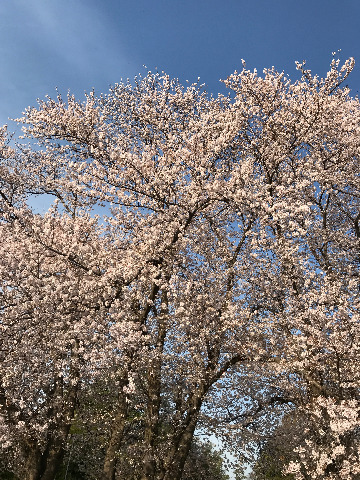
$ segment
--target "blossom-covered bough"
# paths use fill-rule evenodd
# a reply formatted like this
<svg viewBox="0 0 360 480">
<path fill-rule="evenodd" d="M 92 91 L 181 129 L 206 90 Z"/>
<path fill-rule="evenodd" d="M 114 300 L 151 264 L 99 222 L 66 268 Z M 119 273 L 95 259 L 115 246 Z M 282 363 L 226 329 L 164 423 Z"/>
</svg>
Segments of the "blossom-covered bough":
<svg viewBox="0 0 360 480">
<path fill-rule="evenodd" d="M 107 480 L 124 477 L 123 451 L 130 455 L 134 479 L 180 480 L 196 427 L 216 432 L 232 442 L 255 441 L 255 430 L 264 434 L 285 407 L 301 412 L 306 428 L 296 441 L 296 456 L 287 467 L 298 479 L 355 478 L 359 471 L 359 374 L 356 367 L 359 356 L 359 152 L 359 101 L 340 85 L 354 67 L 351 59 L 341 67 L 335 59 L 325 80 L 315 77 L 300 64 L 301 79 L 295 82 L 271 68 L 261 77 L 245 68 L 224 81 L 232 95 L 212 98 L 197 83 L 186 88 L 162 73 L 113 86 L 109 94 L 98 98 L 91 92 L 81 104 L 73 97 L 41 100 L 37 108 L 29 108 L 23 116 L 23 138 L 31 141 L 13 149 L 2 143 L 0 198 L 1 224 L 0 287 L 1 304 L 0 432 L 7 469 L 26 479 L 53 479 L 78 432 L 88 429 L 99 445 L 99 462 L 87 476 Z M 34 214 L 26 200 L 36 193 L 54 196 L 54 204 L 45 215 Z M 112 392 L 105 400 L 100 391 Z"/>
</svg>

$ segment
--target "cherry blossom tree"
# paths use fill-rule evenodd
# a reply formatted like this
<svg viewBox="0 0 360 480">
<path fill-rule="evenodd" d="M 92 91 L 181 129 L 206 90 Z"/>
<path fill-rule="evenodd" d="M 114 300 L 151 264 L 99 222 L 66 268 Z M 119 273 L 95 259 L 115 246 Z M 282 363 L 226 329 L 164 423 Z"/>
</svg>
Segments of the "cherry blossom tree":
<svg viewBox="0 0 360 480">
<path fill-rule="evenodd" d="M 1 411 L 3 439 L 21 468 L 35 462 L 31 479 L 45 479 L 53 455 L 62 459 L 80 412 L 86 423 L 86 391 L 102 381 L 115 386 L 109 402 L 99 402 L 87 421 L 99 424 L 104 451 L 101 479 L 112 480 L 121 474 L 121 454 L 129 428 L 134 428 L 134 411 L 141 424 L 141 439 L 134 447 L 134 461 L 144 480 L 180 480 L 197 427 L 216 432 L 233 445 L 240 438 L 243 448 L 269 429 L 285 408 L 302 408 L 312 426 L 299 441 L 297 460 L 287 468 L 299 478 L 355 478 L 359 457 L 357 427 L 359 418 L 358 339 L 359 144 L 359 104 L 341 84 L 354 67 L 351 59 L 341 66 L 335 59 L 325 79 L 312 76 L 303 63 L 297 66 L 303 76 L 295 82 L 271 68 L 262 77 L 246 68 L 225 80 L 230 96 L 209 97 L 200 84 L 183 87 L 177 81 L 158 73 L 113 86 L 109 94 L 98 98 L 91 92 L 82 104 L 73 97 L 48 99 L 27 110 L 22 118 L 24 142 L 15 153 L 3 146 L 2 210 L 4 235 L 11 240 L 11 248 L 2 245 L 1 292 L 4 306 L 0 323 L 4 332 Z M 46 215 L 35 215 L 26 204 L 26 195 L 52 195 L 55 203 Z M 313 440 L 326 431 L 326 443 Z"/>
<path fill-rule="evenodd" d="M 105 370 L 111 358 L 110 335 L 101 279 L 80 267 L 88 259 L 94 260 L 94 251 L 99 241 L 99 233 L 94 225 L 96 220 L 85 217 L 76 220 L 60 217 L 54 212 L 49 212 L 46 216 L 31 218 L 31 233 L 24 230 L 25 225 L 16 221 L 10 225 L 1 225 L 2 238 L 8 238 L 7 242 L 1 244 L 1 298 L 2 302 L 1 319 L 1 404 L 3 412 L 3 448 L 7 448 L 7 458 L 14 461 L 13 466 L 22 478 L 53 478 L 64 454 L 64 448 L 75 413 L 78 392 L 83 382 L 92 380 L 100 368 Z M 68 249 L 71 244 L 70 259 L 57 254 L 58 249 Z M 107 349 L 109 350 L 106 362 L 102 360 Z"/>
<path fill-rule="evenodd" d="M 278 367 L 288 374 L 277 384 L 307 420 L 304 424 L 305 436 L 300 436 L 296 450 L 299 455 L 297 461 L 293 461 L 288 470 L 298 478 L 357 478 L 359 471 L 359 382 L 356 367 L 359 357 L 358 324 L 359 320 L 358 287 L 359 203 L 358 174 L 359 144 L 357 134 L 359 123 L 358 99 L 352 99 L 347 89 L 338 88 L 350 64 L 345 64 L 340 70 L 335 59 L 325 80 L 314 77 L 301 64 L 302 82 L 291 87 L 292 94 L 299 93 L 291 102 L 291 109 L 281 108 L 273 111 L 273 117 L 267 120 L 267 136 L 262 128 L 258 159 L 263 163 L 268 181 L 268 195 L 263 205 L 267 211 L 268 244 L 267 259 L 261 267 L 259 300 L 256 309 L 281 332 L 283 351 L 277 357 Z M 289 123 L 275 117 L 301 111 L 297 124 L 290 127 L 292 134 L 288 132 Z M 266 148 L 284 152 L 284 160 L 272 154 L 273 164 L 264 164 Z M 296 145 L 295 149 L 283 150 L 284 138 Z M 233 76 L 243 92 L 244 82 Z"/>
</svg>

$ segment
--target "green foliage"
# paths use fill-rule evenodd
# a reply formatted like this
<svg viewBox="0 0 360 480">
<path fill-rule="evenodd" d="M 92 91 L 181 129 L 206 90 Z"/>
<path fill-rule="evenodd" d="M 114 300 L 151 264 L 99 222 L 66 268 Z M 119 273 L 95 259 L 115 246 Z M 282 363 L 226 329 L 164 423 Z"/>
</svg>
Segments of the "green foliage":
<svg viewBox="0 0 360 480">
<path fill-rule="evenodd" d="M 279 452 L 271 452 L 276 453 L 275 455 L 267 453 L 262 453 L 257 463 L 254 468 L 254 471 L 252 475 L 252 480 L 294 480 L 294 475 L 285 475 L 281 472 L 284 466 L 285 457 Z"/>
<path fill-rule="evenodd" d="M 79 466 L 74 462 L 67 462 L 62 465 L 61 471 L 57 474 L 55 480 L 87 480 L 85 473 L 79 470 Z"/>
<path fill-rule="evenodd" d="M 182 480 L 229 480 L 229 476 L 225 473 L 223 460 L 220 454 L 216 451 L 211 443 L 194 440 L 183 472 Z M 82 466 L 75 461 L 65 461 L 60 473 L 57 476 L 55 480 L 87 480 L 92 477 L 82 470 Z M 125 455 L 119 455 L 119 463 L 121 463 L 121 474 L 117 473 L 116 480 L 134 480 L 141 477 L 141 472 L 136 470 L 133 466 L 133 459 Z M 7 480 L 18 480 L 14 477 L 0 477 Z"/>
<path fill-rule="evenodd" d="M 287 465 L 292 458 L 292 454 L 293 450 L 291 444 L 287 443 L 278 443 L 278 438 L 275 436 L 269 439 L 262 448 L 258 459 L 253 469 L 253 472 L 251 476 L 251 480 L 294 480 L 294 476 L 292 474 L 288 475 L 283 474 L 284 467 Z"/>
<path fill-rule="evenodd" d="M 216 451 L 211 443 L 207 442 L 202 442 L 198 441 L 193 441 L 189 456 L 185 465 L 184 472 L 181 480 L 229 480 L 229 476 L 225 473 L 224 468 L 223 460 L 220 454 Z"/>
<path fill-rule="evenodd" d="M 13 473 L 9 472 L 0 472 L 0 480 L 19 480 Z"/>
</svg>

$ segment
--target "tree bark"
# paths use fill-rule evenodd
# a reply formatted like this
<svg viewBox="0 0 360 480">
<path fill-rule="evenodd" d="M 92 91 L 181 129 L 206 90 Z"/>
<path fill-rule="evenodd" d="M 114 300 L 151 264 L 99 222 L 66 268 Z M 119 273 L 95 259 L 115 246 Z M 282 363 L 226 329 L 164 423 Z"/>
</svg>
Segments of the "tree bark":
<svg viewBox="0 0 360 480">
<path fill-rule="evenodd" d="M 164 474 L 158 480 L 181 480 L 186 460 L 188 456 L 196 427 L 200 410 L 207 391 L 208 391 L 209 385 L 205 383 L 202 383 L 193 394 L 186 421 L 180 434 L 174 436 L 173 445 L 168 456 L 164 470 Z"/>
<path fill-rule="evenodd" d="M 55 476 L 60 470 L 62 466 L 63 461 L 65 454 L 65 447 L 64 449 L 65 442 L 62 438 L 58 438 L 51 442 L 51 443 L 46 450 L 43 455 L 40 475 L 38 480 L 54 480 Z"/>
<path fill-rule="evenodd" d="M 161 390 L 159 366 L 158 365 L 153 368 L 151 368 L 148 377 L 148 392 L 149 398 L 147 407 L 145 428 L 144 437 L 145 452 L 144 457 L 144 470 L 142 480 L 154 480 L 156 472 L 156 465 L 154 449 L 156 439 L 158 435 L 159 427 L 160 390 Z"/>
<path fill-rule="evenodd" d="M 145 422 L 144 443 L 145 450 L 144 457 L 144 463 L 142 480 L 154 480 L 158 478 L 155 451 L 155 443 L 159 433 L 159 423 L 160 421 L 159 414 L 161 402 L 161 380 L 162 356 L 167 330 L 168 300 L 167 291 L 163 289 L 161 297 L 161 310 L 158 319 L 158 332 L 156 342 L 156 347 L 154 359 L 149 366 L 147 374 L 148 400 L 147 405 Z"/>
<path fill-rule="evenodd" d="M 40 450 L 37 445 L 32 445 L 30 441 L 28 441 L 25 450 L 24 474 L 24 480 L 39 480 L 41 458 L 41 454 Z"/>
<path fill-rule="evenodd" d="M 111 434 L 108 446 L 106 452 L 105 456 L 102 476 L 102 480 L 115 480 L 116 466 L 116 455 L 122 440 L 126 422 L 127 416 L 127 406 L 125 394 L 121 394 L 119 397 L 118 411 L 113 423 L 112 428 Z"/>
<path fill-rule="evenodd" d="M 191 446 L 197 421 L 197 417 L 198 413 L 196 413 L 183 433 L 177 448 L 173 450 L 171 461 L 166 469 L 163 476 L 162 476 L 161 480 L 181 480 L 186 460 L 188 456 Z"/>
</svg>

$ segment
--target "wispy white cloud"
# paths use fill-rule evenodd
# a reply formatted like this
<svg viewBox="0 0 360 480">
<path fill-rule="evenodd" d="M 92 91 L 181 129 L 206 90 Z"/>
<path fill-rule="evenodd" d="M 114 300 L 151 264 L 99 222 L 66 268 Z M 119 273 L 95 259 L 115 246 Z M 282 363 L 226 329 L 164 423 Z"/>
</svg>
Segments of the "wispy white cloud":
<svg viewBox="0 0 360 480">
<path fill-rule="evenodd" d="M 37 97 L 42 97 L 47 94 L 54 95 L 56 85 L 63 91 L 69 89 L 78 94 L 93 87 L 106 90 L 109 84 L 118 81 L 120 76 L 127 76 L 131 70 L 135 73 L 136 68 L 132 61 L 127 58 L 126 49 L 116 31 L 105 19 L 100 10 L 89 2 L 81 0 L 64 0 L 60 2 L 55 0 L 2 0 L 0 4 L 0 124 L 5 122 L 8 116 L 17 116 L 28 104 L 34 104 Z"/>
<path fill-rule="evenodd" d="M 62 0 L 63 2 L 38 0 L 19 0 L 24 6 L 24 10 L 38 28 L 40 33 L 39 37 L 44 49 L 51 49 L 57 57 L 77 70 L 92 70 L 94 64 L 109 64 L 109 56 L 113 51 L 114 47 L 111 43 L 111 34 L 108 23 L 105 25 L 99 13 L 89 2 Z M 116 45 L 117 61 L 126 62 L 125 54 L 122 52 L 121 45 Z"/>
</svg>

